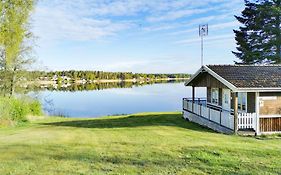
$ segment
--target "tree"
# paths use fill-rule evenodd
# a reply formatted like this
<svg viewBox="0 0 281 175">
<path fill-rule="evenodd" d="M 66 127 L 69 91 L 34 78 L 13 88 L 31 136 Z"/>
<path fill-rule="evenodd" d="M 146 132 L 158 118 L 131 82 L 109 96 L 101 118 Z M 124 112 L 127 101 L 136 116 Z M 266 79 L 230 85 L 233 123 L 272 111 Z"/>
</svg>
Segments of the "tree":
<svg viewBox="0 0 281 175">
<path fill-rule="evenodd" d="M 280 23 L 281 19 L 281 0 L 260 0 L 252 2 L 245 0 L 245 8 L 242 12 L 242 16 L 234 16 L 242 25 L 238 30 L 234 30 L 235 35 L 235 39 L 237 43 L 237 51 L 233 51 L 233 54 L 243 62 L 241 63 L 251 64 L 268 62 L 273 63 L 281 63 L 281 27 Z"/>
<path fill-rule="evenodd" d="M 19 74 L 25 71 L 21 71 L 27 68 L 25 67 L 33 62 L 30 56 L 32 49 L 32 40 L 33 36 L 29 29 L 30 29 L 29 21 L 32 10 L 34 6 L 34 0 L 0 0 L 0 9 L 1 13 L 0 20 L 0 48 L 1 52 L 0 57 L 0 69 L 3 73 L 1 77 L 0 77 L 4 87 L 4 89 L 8 90 L 10 95 L 14 94 L 15 87 L 18 80 L 23 80 L 24 78 Z"/>
</svg>

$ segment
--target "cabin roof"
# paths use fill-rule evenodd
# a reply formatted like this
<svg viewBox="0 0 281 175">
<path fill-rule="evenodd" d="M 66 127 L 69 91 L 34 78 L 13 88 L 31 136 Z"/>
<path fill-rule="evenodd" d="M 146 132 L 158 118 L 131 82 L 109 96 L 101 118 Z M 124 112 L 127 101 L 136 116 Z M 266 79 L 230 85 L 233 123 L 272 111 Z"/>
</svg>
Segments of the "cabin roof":
<svg viewBox="0 0 281 175">
<path fill-rule="evenodd" d="M 185 84 L 187 85 L 197 76 L 202 72 L 206 72 L 206 71 L 221 82 L 234 91 L 249 90 L 255 91 L 270 90 L 281 90 L 281 65 L 224 65 L 208 65 L 203 67 Z"/>
<path fill-rule="evenodd" d="M 240 66 L 234 65 L 208 65 L 207 67 L 226 80 L 235 86 L 239 88 L 250 88 L 254 87 L 256 88 L 260 88 L 267 87 L 265 88 L 274 87 L 281 87 L 281 65 L 256 66 L 246 65 L 245 66 L 239 65 Z"/>
</svg>

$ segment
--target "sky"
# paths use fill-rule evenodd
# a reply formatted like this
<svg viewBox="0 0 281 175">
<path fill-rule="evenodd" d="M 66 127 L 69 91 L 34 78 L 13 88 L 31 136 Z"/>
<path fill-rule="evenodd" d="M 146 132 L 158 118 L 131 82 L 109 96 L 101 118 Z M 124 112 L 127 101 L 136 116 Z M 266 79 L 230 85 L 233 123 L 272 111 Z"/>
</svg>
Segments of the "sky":
<svg viewBox="0 0 281 175">
<path fill-rule="evenodd" d="M 40 0 L 36 6 L 34 13 L 32 15 L 32 30 L 36 37 L 36 47 L 34 48 L 35 54 L 38 59 L 37 68 L 48 70 L 90 70 L 113 71 L 139 72 L 146 73 L 193 73 L 200 67 L 201 63 L 200 59 L 201 51 L 200 37 L 198 35 L 198 25 L 209 23 L 209 35 L 204 38 L 204 64 L 233 64 L 236 59 L 231 52 L 236 48 L 233 30 L 239 28 L 239 23 L 235 20 L 234 15 L 240 15 L 244 7 L 243 0 L 129 0 Z"/>
</svg>

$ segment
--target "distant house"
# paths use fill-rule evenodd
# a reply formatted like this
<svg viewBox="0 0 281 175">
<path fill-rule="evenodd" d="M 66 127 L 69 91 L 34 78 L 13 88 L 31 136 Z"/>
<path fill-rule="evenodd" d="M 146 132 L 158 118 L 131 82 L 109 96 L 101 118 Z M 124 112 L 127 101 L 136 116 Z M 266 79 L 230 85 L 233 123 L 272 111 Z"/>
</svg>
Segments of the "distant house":
<svg viewBox="0 0 281 175">
<path fill-rule="evenodd" d="M 202 66 L 184 85 L 192 87 L 192 98 L 183 98 L 183 115 L 185 119 L 198 123 L 220 132 L 227 133 L 235 133 L 244 131 L 253 132 L 258 135 L 263 134 L 281 132 L 281 65 L 254 66 L 250 65 L 210 65 L 206 66 Z M 205 87 L 207 96 L 206 98 L 199 98 L 195 96 L 196 87 Z"/>
</svg>

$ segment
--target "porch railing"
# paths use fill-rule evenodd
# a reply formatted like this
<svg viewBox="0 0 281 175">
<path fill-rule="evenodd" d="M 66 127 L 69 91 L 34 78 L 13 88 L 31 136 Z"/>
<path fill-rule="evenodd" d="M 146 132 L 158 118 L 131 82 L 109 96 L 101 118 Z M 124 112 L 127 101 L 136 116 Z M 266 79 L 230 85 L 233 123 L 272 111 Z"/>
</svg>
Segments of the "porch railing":
<svg viewBox="0 0 281 175">
<path fill-rule="evenodd" d="M 238 128 L 241 129 L 255 129 L 253 130 L 257 131 L 258 124 L 257 123 L 257 114 L 255 113 L 238 113 Z"/>
<path fill-rule="evenodd" d="M 207 100 L 203 98 L 198 98 L 194 99 L 194 102 L 192 99 L 184 98 L 183 101 L 183 110 L 193 113 L 201 117 L 220 125 L 230 129 L 233 130 L 234 128 L 234 117 L 233 112 L 225 110 L 218 106 L 207 103 Z"/>
<path fill-rule="evenodd" d="M 207 103 L 207 100 L 203 98 L 198 98 L 194 99 L 194 102 L 192 99 L 184 98 L 183 101 L 183 110 L 193 113 L 208 120 L 232 130 L 234 130 L 234 114 L 233 110 L 228 110 L 222 109 L 222 107 Z M 257 115 L 254 113 L 239 113 L 238 116 L 238 129 L 252 129 L 256 130 L 257 128 Z"/>
</svg>

